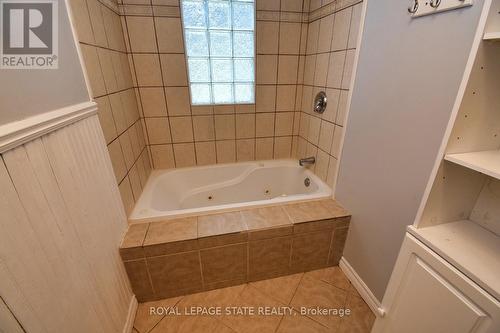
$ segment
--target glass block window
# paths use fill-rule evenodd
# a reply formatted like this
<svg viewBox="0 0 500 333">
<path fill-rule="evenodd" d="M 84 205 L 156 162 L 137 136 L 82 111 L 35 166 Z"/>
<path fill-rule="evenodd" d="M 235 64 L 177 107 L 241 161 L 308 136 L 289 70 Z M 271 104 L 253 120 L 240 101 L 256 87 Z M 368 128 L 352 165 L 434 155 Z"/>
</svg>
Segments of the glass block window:
<svg viewBox="0 0 500 333">
<path fill-rule="evenodd" d="M 243 104 L 254 103 L 255 97 L 255 51 L 254 45 L 255 15 L 254 0 L 181 0 L 183 24 L 192 104 L 196 105 L 217 104 Z"/>
</svg>

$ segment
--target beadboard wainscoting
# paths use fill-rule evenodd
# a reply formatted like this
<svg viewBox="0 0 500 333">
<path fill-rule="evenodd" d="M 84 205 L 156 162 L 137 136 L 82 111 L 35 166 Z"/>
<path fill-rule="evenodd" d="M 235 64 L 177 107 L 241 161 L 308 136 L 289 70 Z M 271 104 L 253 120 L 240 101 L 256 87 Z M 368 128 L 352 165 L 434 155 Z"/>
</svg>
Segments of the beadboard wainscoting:
<svg viewBox="0 0 500 333">
<path fill-rule="evenodd" d="M 119 332 L 131 329 L 129 317 L 134 315 L 136 303 L 118 252 L 118 246 L 127 227 L 127 221 L 104 138 L 96 114 L 85 118 L 16 146 L 2 153 L 0 167 L 0 279 L 0 293 L 4 302 L 26 332 Z"/>
</svg>

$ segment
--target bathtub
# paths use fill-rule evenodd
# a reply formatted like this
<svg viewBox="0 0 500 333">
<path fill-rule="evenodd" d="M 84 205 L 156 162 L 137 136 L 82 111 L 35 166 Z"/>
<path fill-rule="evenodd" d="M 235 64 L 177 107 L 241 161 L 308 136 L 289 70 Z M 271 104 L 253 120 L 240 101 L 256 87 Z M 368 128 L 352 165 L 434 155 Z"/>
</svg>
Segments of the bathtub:
<svg viewBox="0 0 500 333">
<path fill-rule="evenodd" d="M 270 161 L 256 161 L 164 170 L 153 170 L 129 218 L 131 223 L 148 222 L 177 217 L 197 215 L 206 212 L 218 212 L 236 210 L 246 207 L 257 207 L 286 202 L 301 201 L 330 197 L 332 193 L 331 189 L 319 178 L 306 168 L 299 165 L 297 160 L 274 160 Z"/>
</svg>

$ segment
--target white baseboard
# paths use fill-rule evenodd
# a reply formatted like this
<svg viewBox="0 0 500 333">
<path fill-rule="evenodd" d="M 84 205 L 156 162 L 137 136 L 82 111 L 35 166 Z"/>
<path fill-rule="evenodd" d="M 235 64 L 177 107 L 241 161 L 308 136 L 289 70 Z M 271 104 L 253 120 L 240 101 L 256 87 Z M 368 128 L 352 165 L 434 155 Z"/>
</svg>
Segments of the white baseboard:
<svg viewBox="0 0 500 333">
<path fill-rule="evenodd" d="M 342 257 L 339 263 L 339 266 L 355 288 L 377 317 L 383 317 L 385 314 L 385 312 L 381 305 L 381 304 L 361 278 L 344 257 Z"/>
<path fill-rule="evenodd" d="M 133 295 L 129 305 L 129 309 L 126 321 L 122 332 L 125 333 L 131 333 L 132 331 L 136 313 L 138 307 L 138 303 L 137 299 L 135 295 Z"/>
</svg>

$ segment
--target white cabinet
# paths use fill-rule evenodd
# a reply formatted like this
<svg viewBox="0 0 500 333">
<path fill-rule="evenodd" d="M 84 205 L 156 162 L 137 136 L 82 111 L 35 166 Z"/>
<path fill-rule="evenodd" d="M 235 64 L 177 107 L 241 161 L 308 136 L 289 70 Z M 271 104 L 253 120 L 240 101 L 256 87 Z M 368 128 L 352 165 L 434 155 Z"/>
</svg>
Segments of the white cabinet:
<svg viewBox="0 0 500 333">
<path fill-rule="evenodd" d="M 500 332 L 500 303 L 476 284 L 456 269 L 421 242 L 411 235 L 407 233 L 387 290 L 383 302 L 387 314 L 376 321 L 372 333 L 462 333 L 469 332 L 496 333 Z"/>
</svg>

